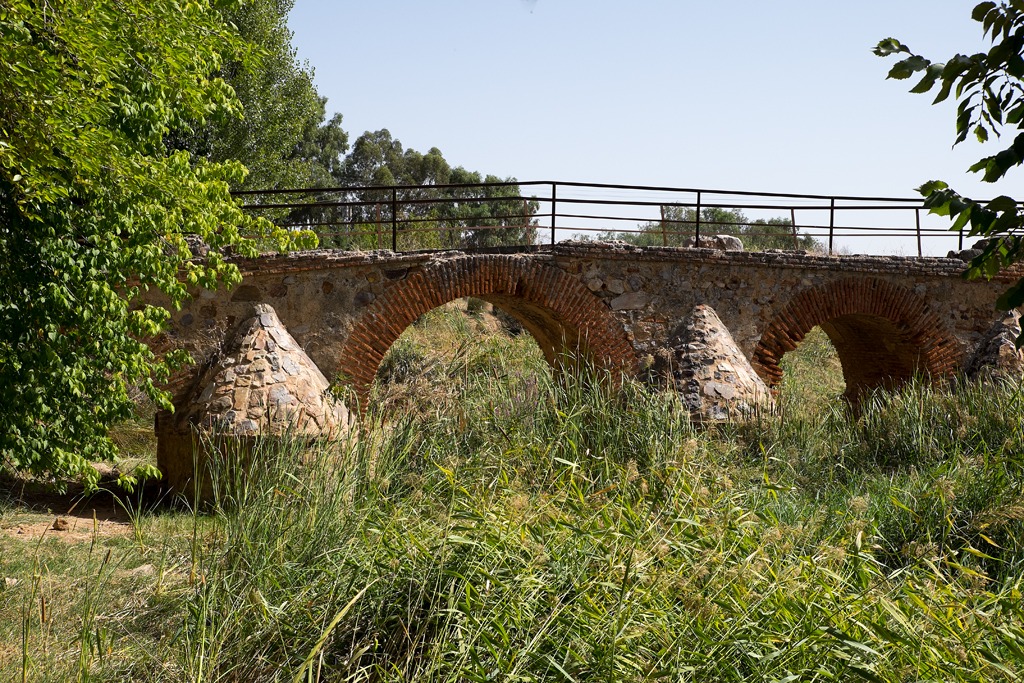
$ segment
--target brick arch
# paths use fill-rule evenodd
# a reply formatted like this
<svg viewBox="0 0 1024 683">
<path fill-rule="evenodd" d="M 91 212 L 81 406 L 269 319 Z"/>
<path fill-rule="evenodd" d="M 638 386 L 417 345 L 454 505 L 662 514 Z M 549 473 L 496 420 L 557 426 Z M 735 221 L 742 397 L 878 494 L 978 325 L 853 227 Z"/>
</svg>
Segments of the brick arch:
<svg viewBox="0 0 1024 683">
<path fill-rule="evenodd" d="M 941 320 L 923 299 L 904 287 L 878 278 L 851 278 L 800 291 L 776 314 L 762 335 L 752 357 L 752 366 L 770 386 L 777 386 L 783 378 L 779 362 L 784 354 L 794 349 L 815 326 L 820 326 L 830 338 L 841 362 L 847 386 L 846 397 L 856 402 L 864 392 L 879 386 L 894 387 L 908 380 L 917 372 L 936 378 L 950 373 L 957 367 L 961 354 L 959 345 Z"/>
<path fill-rule="evenodd" d="M 536 340 L 550 363 L 557 364 L 563 352 L 578 353 L 617 378 L 636 369 L 636 354 L 621 324 L 614 318 L 605 304 L 577 280 L 556 268 L 514 255 L 495 254 L 456 257 L 432 262 L 389 286 L 355 321 L 352 329 L 340 352 L 340 374 L 349 382 L 363 405 L 381 360 L 400 334 L 421 315 L 450 301 L 471 296 L 491 302 L 517 318 Z"/>
</svg>

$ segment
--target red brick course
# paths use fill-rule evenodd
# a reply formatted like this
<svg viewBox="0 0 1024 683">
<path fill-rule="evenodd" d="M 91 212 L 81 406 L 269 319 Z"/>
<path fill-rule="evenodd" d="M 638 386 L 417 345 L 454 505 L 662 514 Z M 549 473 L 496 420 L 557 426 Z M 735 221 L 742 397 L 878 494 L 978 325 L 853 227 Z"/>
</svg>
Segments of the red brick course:
<svg viewBox="0 0 1024 683">
<path fill-rule="evenodd" d="M 785 353 L 794 349 L 814 326 L 821 326 L 837 349 L 846 377 L 848 396 L 855 399 L 863 392 L 877 386 L 893 386 L 909 379 L 916 372 L 936 378 L 949 374 L 959 366 L 962 352 L 952 333 L 925 301 L 905 287 L 879 278 L 851 278 L 800 291 L 779 312 L 765 330 L 753 354 L 752 365 L 770 387 L 780 385 L 783 375 L 779 362 Z"/>
<path fill-rule="evenodd" d="M 558 269 L 521 256 L 495 254 L 475 257 L 462 256 L 431 262 L 392 284 L 358 316 L 340 353 L 342 378 L 352 387 L 363 406 L 380 362 L 399 335 L 421 315 L 448 302 L 465 297 L 475 297 L 490 301 L 520 319 L 537 340 L 551 363 L 558 363 L 562 353 L 579 354 L 616 377 L 636 372 L 636 353 L 621 324 L 611 313 L 606 303 L 594 295 L 577 280 Z"/>
</svg>

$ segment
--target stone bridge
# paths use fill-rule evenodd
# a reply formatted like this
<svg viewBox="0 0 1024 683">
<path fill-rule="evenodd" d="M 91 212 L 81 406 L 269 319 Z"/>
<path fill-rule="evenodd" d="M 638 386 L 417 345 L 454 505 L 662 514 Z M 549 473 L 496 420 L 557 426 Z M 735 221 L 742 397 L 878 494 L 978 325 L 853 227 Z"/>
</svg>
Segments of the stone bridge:
<svg viewBox="0 0 1024 683">
<path fill-rule="evenodd" d="M 704 350 L 705 340 L 693 337 L 695 310 L 725 330 L 741 358 L 708 370 L 708 378 L 747 363 L 770 388 L 781 382 L 780 360 L 816 325 L 822 328 L 838 351 L 850 399 L 878 386 L 896 386 L 918 373 L 938 378 L 963 368 L 1005 317 L 993 306 L 999 294 L 1022 273 L 1007 271 L 992 281 L 966 281 L 960 277 L 965 263 L 958 259 L 875 256 L 828 256 L 779 251 L 759 253 L 703 249 L 634 247 L 618 243 L 575 242 L 518 253 L 419 253 L 310 251 L 239 261 L 244 281 L 232 291 L 203 291 L 173 316 L 171 328 L 158 347 L 184 346 L 198 359 L 207 359 L 260 303 L 272 306 L 286 329 L 328 379 L 344 378 L 363 401 L 381 360 L 398 336 L 423 313 L 463 296 L 486 300 L 520 320 L 552 364 L 559 364 L 565 353 L 580 354 L 615 375 L 646 376 L 673 363 L 684 364 Z M 180 407 L 195 391 L 195 368 L 171 384 Z M 696 369 L 676 383 L 692 380 Z"/>
</svg>

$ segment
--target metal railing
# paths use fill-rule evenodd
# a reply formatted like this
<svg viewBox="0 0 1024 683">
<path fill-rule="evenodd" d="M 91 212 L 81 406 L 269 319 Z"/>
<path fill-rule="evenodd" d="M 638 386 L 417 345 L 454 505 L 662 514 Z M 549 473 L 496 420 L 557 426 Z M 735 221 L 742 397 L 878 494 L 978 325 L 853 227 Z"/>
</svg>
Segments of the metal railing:
<svg viewBox="0 0 1024 683">
<path fill-rule="evenodd" d="M 245 209 L 289 228 L 314 230 L 326 247 L 409 251 L 454 249 L 469 250 L 496 247 L 525 248 L 566 239 L 617 239 L 650 246 L 692 246 L 721 233 L 738 237 L 750 251 L 771 248 L 819 251 L 830 254 L 840 251 L 863 253 L 910 252 L 920 256 L 964 248 L 964 233 L 949 233 L 950 219 L 929 215 L 920 198 L 838 196 L 550 181 L 287 189 L 237 192 Z"/>
</svg>

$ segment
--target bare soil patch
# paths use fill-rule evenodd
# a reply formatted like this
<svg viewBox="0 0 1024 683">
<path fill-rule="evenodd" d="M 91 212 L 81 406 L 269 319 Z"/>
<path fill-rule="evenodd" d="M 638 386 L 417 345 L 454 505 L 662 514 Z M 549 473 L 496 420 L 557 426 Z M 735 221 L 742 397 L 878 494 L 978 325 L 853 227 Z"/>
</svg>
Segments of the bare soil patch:
<svg viewBox="0 0 1024 683">
<path fill-rule="evenodd" d="M 110 491 L 102 490 L 88 495 L 81 485 L 70 485 L 66 493 L 57 493 L 37 483 L 13 478 L 0 479 L 0 535 L 34 543 L 44 536 L 58 538 L 68 543 L 84 543 L 107 537 L 127 536 L 132 533 L 131 519 L 122 505 Z"/>
</svg>

